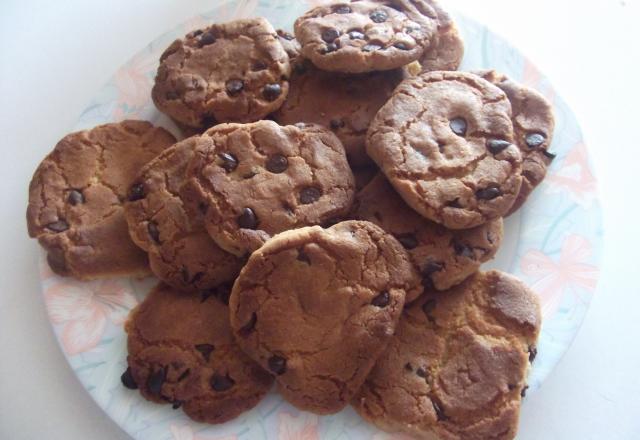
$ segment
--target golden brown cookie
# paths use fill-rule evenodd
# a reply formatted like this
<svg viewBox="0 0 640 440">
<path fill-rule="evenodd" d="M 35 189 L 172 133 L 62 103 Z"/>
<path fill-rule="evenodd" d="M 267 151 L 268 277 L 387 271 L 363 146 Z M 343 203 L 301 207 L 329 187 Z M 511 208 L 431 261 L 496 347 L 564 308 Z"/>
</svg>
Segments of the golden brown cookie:
<svg viewBox="0 0 640 440">
<path fill-rule="evenodd" d="M 336 413 L 351 400 L 393 334 L 396 323 L 407 298 L 415 298 L 420 292 L 419 281 L 401 245 L 378 227 L 368 222 L 347 221 L 326 229 L 315 226 L 285 232 L 274 237 L 252 255 L 236 282 L 230 298 L 231 324 L 239 344 L 246 353 L 275 375 L 281 394 L 296 407 L 320 414 Z"/>
<path fill-rule="evenodd" d="M 128 190 L 142 167 L 153 158 L 175 142 L 175 138 L 167 131 L 142 121 L 125 121 L 118 123 L 108 124 L 67 135 L 41 163 L 35 173 L 30 184 L 27 217 L 29 235 L 37 239 L 48 253 L 47 260 L 53 271 L 60 275 L 71 276 L 81 279 L 90 279 L 120 275 L 147 275 L 149 270 L 146 254 L 133 244 L 129 236 L 123 210 Z"/>
<path fill-rule="evenodd" d="M 256 406 L 271 388 L 274 378 L 243 353 L 234 342 L 229 324 L 229 311 L 227 306 L 213 297 L 203 298 L 197 295 L 187 295 L 160 283 L 131 314 L 126 325 L 128 337 L 128 368 L 122 376 L 122 382 L 127 388 L 138 389 L 145 399 L 158 403 L 172 403 L 175 410 L 181 406 L 188 416 L 199 422 L 215 424 L 225 422 Z"/>
<path fill-rule="evenodd" d="M 514 277 L 495 271 L 476 274 L 462 284 L 445 293 L 426 294 L 404 311 L 395 334 L 385 353 L 379 360 L 352 403 L 357 413 L 383 430 L 404 432 L 417 438 L 462 440 L 513 439 L 516 433 L 522 395 L 526 388 L 526 378 L 539 332 L 541 319 L 537 296 Z"/>
</svg>

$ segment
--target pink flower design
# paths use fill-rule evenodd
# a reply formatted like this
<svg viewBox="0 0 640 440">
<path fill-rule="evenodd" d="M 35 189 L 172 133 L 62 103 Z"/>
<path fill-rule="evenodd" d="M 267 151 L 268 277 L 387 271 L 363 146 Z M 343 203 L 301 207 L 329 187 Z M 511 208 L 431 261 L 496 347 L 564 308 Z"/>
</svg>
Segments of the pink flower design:
<svg viewBox="0 0 640 440">
<path fill-rule="evenodd" d="M 233 435 L 222 437 L 210 438 L 212 437 L 203 437 L 195 434 L 192 428 L 188 425 L 184 425 L 180 426 L 171 424 L 170 429 L 174 440 L 237 440 L 237 436 Z"/>
<path fill-rule="evenodd" d="M 591 171 L 588 162 L 588 156 L 586 147 L 584 143 L 580 142 L 573 147 L 567 155 L 562 164 L 561 168 L 548 176 L 548 181 L 554 184 L 555 187 L 568 190 L 574 200 L 578 203 L 584 206 L 588 205 L 595 195 L 597 182 L 595 177 Z"/>
<path fill-rule="evenodd" d="M 289 413 L 284 412 L 279 414 L 279 440 L 319 440 L 318 425 L 318 416 L 309 413 L 302 412 L 296 417 Z"/>
<path fill-rule="evenodd" d="M 136 305 L 137 301 L 122 282 L 111 280 L 103 280 L 83 283 L 65 280 L 48 288 L 45 292 L 45 300 L 51 320 L 54 324 L 62 326 L 61 340 L 65 352 L 71 356 L 91 350 L 98 344 L 104 333 L 108 320 L 117 325 L 123 324 L 129 311 Z"/>
<path fill-rule="evenodd" d="M 585 262 L 592 255 L 592 246 L 584 237 L 572 234 L 565 239 L 562 245 L 560 255 L 556 261 L 538 250 L 531 250 L 521 259 L 521 269 L 523 273 L 536 279 L 531 287 L 540 297 L 543 316 L 549 316 L 556 310 L 563 293 L 567 288 L 582 288 L 591 292 L 595 290 L 599 274 L 598 268 Z"/>
</svg>

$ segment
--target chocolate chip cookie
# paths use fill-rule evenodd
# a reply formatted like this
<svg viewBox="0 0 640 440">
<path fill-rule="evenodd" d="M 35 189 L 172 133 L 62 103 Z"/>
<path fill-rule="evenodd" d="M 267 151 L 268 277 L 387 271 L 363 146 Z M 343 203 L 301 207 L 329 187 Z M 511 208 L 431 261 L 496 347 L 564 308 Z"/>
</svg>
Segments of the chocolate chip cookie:
<svg viewBox="0 0 640 440">
<path fill-rule="evenodd" d="M 222 250 L 207 234 L 202 218 L 197 212 L 193 215 L 186 209 L 179 193 L 186 178 L 187 165 L 194 156 L 196 147 L 203 144 L 208 145 L 209 140 L 196 136 L 181 142 L 166 150 L 144 168 L 136 181 L 130 188 L 125 210 L 130 233 L 135 243 L 148 252 L 151 269 L 159 278 L 174 287 L 186 292 L 199 291 L 212 288 L 225 283 L 233 283 L 241 268 L 243 263 L 239 258 Z"/>
<path fill-rule="evenodd" d="M 175 142 L 175 138 L 167 131 L 142 121 L 124 121 L 70 134 L 63 138 L 40 164 L 33 177 L 29 187 L 29 203 L 27 211 L 28 232 L 31 237 L 36 238 L 48 253 L 47 260 L 52 270 L 60 275 L 71 276 L 81 279 L 89 279 L 120 275 L 146 275 L 149 271 L 147 256 L 130 239 L 123 211 L 123 205 L 130 187 L 140 170 L 145 164 Z"/>
<path fill-rule="evenodd" d="M 431 71 L 457 70 L 461 62 L 464 55 L 464 43 L 460 34 L 457 26 L 448 13 L 434 0 L 428 0 L 437 13 L 437 31 L 434 36 L 432 45 L 419 60 L 422 66 L 422 70 L 426 72 Z"/>
<path fill-rule="evenodd" d="M 215 24 L 204 29 L 192 32 L 171 44 L 161 57 L 152 95 L 154 102 L 159 110 L 185 125 L 198 128 L 208 127 L 218 122 L 251 122 L 261 119 L 281 106 L 288 92 L 288 79 L 290 72 L 289 59 L 273 27 L 263 18 L 237 20 L 222 24 Z"/>
<path fill-rule="evenodd" d="M 212 238 L 224 249 L 240 257 L 260 247 L 270 236 L 286 230 L 308 225 L 321 224 L 346 214 L 351 206 L 354 194 L 354 178 L 347 162 L 343 146 L 333 133 L 317 125 L 281 126 L 272 121 L 262 121 L 252 124 L 222 124 L 207 131 L 205 135 L 210 139 L 209 145 L 200 146 L 189 167 L 189 179 L 182 191 L 183 197 L 205 214 L 205 225 Z"/>
<path fill-rule="evenodd" d="M 498 218 L 475 228 L 464 230 L 449 230 L 422 217 L 405 204 L 382 175 L 378 175 L 362 190 L 356 196 L 353 215 L 356 219 L 365 220 L 375 223 L 398 240 L 409 253 L 411 261 L 423 278 L 423 285 L 428 289 L 446 290 L 460 283 L 475 272 L 481 264 L 492 259 L 499 248 L 503 234 L 503 219 Z"/>
<path fill-rule="evenodd" d="M 426 0 L 364 0 L 362 1 L 343 1 L 314 8 L 296 20 L 294 27 L 296 37 L 302 47 L 302 54 L 322 70 L 350 73 L 358 73 L 396 69 L 419 59 L 430 46 L 437 27 L 437 13 Z"/>
<path fill-rule="evenodd" d="M 331 129 L 343 143 L 349 162 L 356 166 L 373 165 L 366 152 L 365 143 L 366 133 L 370 123 L 378 111 L 390 97 L 394 89 L 403 79 L 403 70 L 396 70 L 356 75 L 346 75 L 327 72 L 318 69 L 307 63 L 303 68 L 299 68 L 292 76 L 288 98 L 280 109 L 274 116 L 274 120 L 284 125 L 300 122 L 317 123 Z"/>
<path fill-rule="evenodd" d="M 471 73 L 457 72 L 431 72 L 405 80 L 395 91 L 388 103 L 383 106 L 372 122 L 367 137 L 367 151 L 408 205 L 423 216 L 452 229 L 469 229 L 505 215 L 514 204 L 522 183 L 522 156 L 514 141 L 510 102 L 504 92 L 489 82 Z"/>
<path fill-rule="evenodd" d="M 519 147 L 523 158 L 523 183 L 514 204 L 508 214 L 513 213 L 522 206 L 530 194 L 542 181 L 546 175 L 548 167 L 556 155 L 549 151 L 552 141 L 555 124 L 554 112 L 551 103 L 541 94 L 535 90 L 518 83 L 495 71 L 489 70 L 476 73 L 497 86 L 505 92 L 512 105 L 512 118 L 516 143 Z"/>
<path fill-rule="evenodd" d="M 234 341 L 230 327 L 228 306 L 213 297 L 203 298 L 197 295 L 186 295 L 166 285 L 159 284 L 131 314 L 126 324 L 126 331 L 128 335 L 128 368 L 122 376 L 123 385 L 132 389 L 138 388 L 145 399 L 158 403 L 172 403 L 174 409 L 181 407 L 188 416 L 196 421 L 214 424 L 226 422 L 257 405 L 270 389 L 273 383 L 273 377 L 243 353 Z"/>
<path fill-rule="evenodd" d="M 235 283 L 230 299 L 231 323 L 237 341 L 246 353 L 275 375 L 281 395 L 296 407 L 321 414 L 337 412 L 351 400 L 393 334 L 396 323 L 407 297 L 413 298 L 420 292 L 418 279 L 401 245 L 392 237 L 370 222 L 347 221 L 326 229 L 317 226 L 288 231 L 274 237 L 252 255 Z"/>
<path fill-rule="evenodd" d="M 533 358 L 541 320 L 538 302 L 535 294 L 515 278 L 500 272 L 493 271 L 477 274 L 445 294 L 426 294 L 404 311 L 395 334 L 385 353 L 378 361 L 353 402 L 355 408 L 360 415 L 384 430 L 401 431 L 420 438 L 457 439 L 513 439 L 516 435 L 521 400 L 526 388 L 526 379 L 530 362 Z"/>
</svg>

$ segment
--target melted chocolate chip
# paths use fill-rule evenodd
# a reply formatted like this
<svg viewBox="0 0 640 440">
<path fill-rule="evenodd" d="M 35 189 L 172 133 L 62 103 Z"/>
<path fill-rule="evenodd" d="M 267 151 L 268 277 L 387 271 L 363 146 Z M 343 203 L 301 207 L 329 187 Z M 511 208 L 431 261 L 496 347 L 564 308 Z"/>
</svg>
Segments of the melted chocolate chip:
<svg viewBox="0 0 640 440">
<path fill-rule="evenodd" d="M 462 137 L 466 135 L 467 127 L 467 123 L 465 119 L 460 117 L 456 117 L 458 118 L 451 119 L 449 124 L 452 131 L 457 135 Z"/>
<path fill-rule="evenodd" d="M 352 12 L 352 10 L 349 6 L 345 5 L 337 5 L 333 7 L 333 12 L 339 14 L 347 14 Z"/>
<path fill-rule="evenodd" d="M 244 82 L 240 79 L 230 79 L 230 80 L 226 82 L 226 88 L 228 95 L 233 96 L 235 96 L 239 94 L 244 88 Z"/>
<path fill-rule="evenodd" d="M 142 199 L 146 196 L 145 195 L 144 185 L 140 183 L 131 186 L 129 190 L 128 196 L 128 200 L 132 202 Z"/>
<path fill-rule="evenodd" d="M 330 128 L 333 130 L 337 130 L 344 127 L 345 125 L 344 121 L 340 119 L 332 119 L 330 122 Z"/>
<path fill-rule="evenodd" d="M 447 420 L 447 416 L 445 414 L 443 410 L 436 402 L 432 400 L 432 403 L 437 416 L 437 420 L 440 421 L 442 421 Z"/>
<path fill-rule="evenodd" d="M 526 143 L 529 148 L 536 148 L 540 146 L 545 142 L 546 138 L 543 134 L 539 133 L 530 133 L 526 135 L 525 140 Z"/>
<path fill-rule="evenodd" d="M 400 50 L 409 50 L 409 48 L 406 43 L 401 42 L 397 42 L 392 46 Z"/>
<path fill-rule="evenodd" d="M 528 347 L 529 357 L 529 362 L 532 363 L 533 363 L 538 354 L 537 347 L 532 345 Z"/>
<path fill-rule="evenodd" d="M 384 291 L 372 299 L 371 303 L 372 305 L 379 308 L 383 308 L 389 305 L 390 301 L 390 296 L 388 292 Z"/>
<path fill-rule="evenodd" d="M 488 140 L 486 145 L 488 150 L 493 154 L 496 155 L 498 154 L 507 148 L 511 145 L 511 143 L 507 141 L 498 139 L 490 139 L 492 140 Z"/>
<path fill-rule="evenodd" d="M 202 34 L 199 40 L 199 46 L 201 47 L 215 43 L 216 39 L 214 35 L 210 32 L 207 32 Z"/>
<path fill-rule="evenodd" d="M 478 199 L 485 200 L 492 200 L 502 195 L 502 193 L 500 189 L 496 187 L 490 187 L 482 189 L 476 191 L 476 196 Z"/>
<path fill-rule="evenodd" d="M 329 43 L 322 50 L 321 48 L 321 53 L 324 54 L 326 54 L 334 52 L 338 50 L 338 46 L 334 43 Z"/>
<path fill-rule="evenodd" d="M 208 362 L 210 359 L 211 354 L 214 350 L 215 348 L 213 345 L 204 343 L 206 344 L 199 344 L 195 345 L 195 349 L 202 354 L 203 358 Z"/>
<path fill-rule="evenodd" d="M 379 9 L 374 11 L 369 15 L 370 19 L 376 23 L 381 23 L 385 22 L 388 18 L 388 15 L 386 11 Z"/>
<path fill-rule="evenodd" d="M 179 98 L 179 96 L 177 92 L 170 90 L 172 91 L 169 91 L 165 94 L 165 98 L 168 100 L 175 100 Z"/>
<path fill-rule="evenodd" d="M 298 251 L 297 260 L 305 263 L 309 265 L 311 265 L 311 261 L 309 256 L 305 252 L 303 248 L 299 248 Z"/>
<path fill-rule="evenodd" d="M 249 336 L 251 332 L 255 329 L 255 326 L 257 322 L 257 316 L 255 312 L 251 314 L 251 316 L 250 320 L 243 326 L 240 328 L 238 332 L 241 337 L 245 338 Z"/>
<path fill-rule="evenodd" d="M 404 367 L 406 371 L 412 372 L 413 370 L 411 363 L 406 363 Z"/>
<path fill-rule="evenodd" d="M 277 375 L 283 375 L 286 371 L 286 366 L 287 362 L 285 358 L 275 355 L 268 359 L 268 367 L 271 372 Z"/>
<path fill-rule="evenodd" d="M 468 245 L 463 243 L 455 242 L 454 241 L 453 245 L 455 253 L 459 256 L 465 257 L 471 259 L 475 259 L 475 255 L 472 248 Z"/>
<path fill-rule="evenodd" d="M 310 204 L 316 202 L 320 198 L 322 194 L 321 190 L 315 187 L 306 187 L 301 190 L 300 195 L 300 202 L 303 204 Z"/>
<path fill-rule="evenodd" d="M 269 101 L 274 101 L 281 95 L 282 91 L 281 85 L 277 83 L 272 83 L 274 84 L 268 84 L 264 86 L 263 91 L 263 97 Z"/>
<path fill-rule="evenodd" d="M 370 43 L 362 47 L 362 51 L 365 52 L 371 52 L 376 51 L 382 49 L 382 46 L 378 44 L 374 43 Z"/>
<path fill-rule="evenodd" d="M 419 367 L 416 371 L 416 375 L 417 375 L 422 378 L 426 378 L 427 376 L 427 372 L 423 367 Z"/>
<path fill-rule="evenodd" d="M 254 71 L 259 71 L 266 70 L 268 67 L 266 63 L 262 61 L 257 61 L 253 64 L 252 69 Z"/>
<path fill-rule="evenodd" d="M 402 234 L 404 235 L 400 235 L 396 236 L 396 239 L 402 244 L 404 248 L 410 250 L 414 249 L 418 246 L 418 242 L 416 237 L 412 234 Z"/>
<path fill-rule="evenodd" d="M 328 28 L 323 31 L 321 35 L 322 40 L 326 42 L 327 43 L 332 43 L 340 36 L 340 32 L 333 28 Z"/>
<path fill-rule="evenodd" d="M 423 313 L 424 313 L 429 321 L 433 323 L 435 322 L 435 319 L 432 314 L 437 304 L 435 299 L 431 299 L 427 300 L 422 306 Z"/>
<path fill-rule="evenodd" d="M 121 381 L 124 387 L 133 390 L 138 388 L 138 386 L 133 377 L 132 372 L 130 367 L 129 366 L 121 376 Z"/>
<path fill-rule="evenodd" d="M 238 167 L 238 162 L 237 158 L 233 155 L 229 153 L 223 153 L 218 154 L 219 159 L 221 160 L 220 165 L 225 171 L 230 172 L 234 171 Z"/>
<path fill-rule="evenodd" d="M 281 173 L 287 170 L 288 166 L 288 159 L 284 156 L 280 154 L 276 154 L 269 157 L 266 164 L 266 168 L 269 172 L 277 174 Z"/>
<path fill-rule="evenodd" d="M 157 223 L 150 221 L 148 224 L 147 228 L 149 235 L 156 243 L 160 243 L 160 232 Z"/>
<path fill-rule="evenodd" d="M 250 229 L 255 230 L 258 224 L 258 219 L 254 212 L 251 208 L 246 207 L 242 211 L 241 215 L 238 217 L 237 221 L 240 228 L 246 229 Z"/>
<path fill-rule="evenodd" d="M 365 40 L 366 38 L 365 34 L 359 31 L 355 30 L 348 32 L 350 39 L 355 40 Z"/>
<path fill-rule="evenodd" d="M 183 404 L 184 402 L 180 400 L 176 400 L 172 402 L 172 409 L 175 410 L 179 409 Z"/>
<path fill-rule="evenodd" d="M 543 150 L 542 153 L 544 156 L 551 160 L 555 159 L 557 156 L 557 155 L 546 150 Z"/>
<path fill-rule="evenodd" d="M 521 394 L 521 398 L 525 398 L 526 396 L 527 391 L 529 388 L 528 384 L 527 386 L 526 384 L 521 391 L 520 396 Z"/>
<path fill-rule="evenodd" d="M 422 270 L 422 274 L 426 276 L 429 276 L 436 272 L 440 271 L 444 268 L 444 264 L 439 262 L 430 261 L 426 263 L 426 264 Z"/>
<path fill-rule="evenodd" d="M 45 227 L 51 231 L 58 233 L 63 232 L 69 229 L 69 224 L 64 220 L 58 220 L 58 221 L 47 224 Z"/>
<path fill-rule="evenodd" d="M 194 31 L 190 34 L 192 36 L 190 37 L 195 37 L 202 34 L 203 32 L 204 31 L 199 29 Z"/>
<path fill-rule="evenodd" d="M 210 384 L 213 390 L 217 392 L 223 392 L 228 390 L 232 388 L 235 384 L 235 382 L 228 374 L 224 376 L 214 374 L 210 380 Z"/>
<path fill-rule="evenodd" d="M 74 189 L 69 192 L 67 199 L 68 203 L 74 206 L 81 204 L 83 204 L 85 200 L 83 194 L 80 190 L 79 190 Z"/>
<path fill-rule="evenodd" d="M 160 395 L 161 393 L 162 387 L 166 379 L 167 368 L 165 367 L 152 372 L 149 376 L 147 380 L 146 385 L 150 393 L 156 395 Z"/>
<path fill-rule="evenodd" d="M 455 208 L 459 209 L 463 207 L 462 206 L 458 198 L 457 198 L 452 201 L 450 201 L 446 202 L 446 206 L 451 208 Z"/>
</svg>

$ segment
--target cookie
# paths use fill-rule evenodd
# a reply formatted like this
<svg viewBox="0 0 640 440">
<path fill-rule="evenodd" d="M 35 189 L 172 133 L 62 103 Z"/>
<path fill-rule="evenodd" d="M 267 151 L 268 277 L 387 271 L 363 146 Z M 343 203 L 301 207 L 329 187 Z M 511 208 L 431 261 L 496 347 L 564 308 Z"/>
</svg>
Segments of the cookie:
<svg viewBox="0 0 640 440">
<path fill-rule="evenodd" d="M 289 96 L 279 111 L 274 114 L 274 120 L 283 125 L 293 124 L 299 122 L 316 123 L 331 129 L 343 143 L 349 162 L 355 166 L 368 166 L 373 164 L 366 152 L 365 142 L 367 130 L 372 119 L 390 97 L 394 89 L 403 79 L 403 70 L 397 70 L 356 75 L 343 75 L 322 71 L 308 63 L 291 76 Z"/>
<path fill-rule="evenodd" d="M 202 298 L 197 295 L 186 295 L 166 285 L 159 284 L 131 314 L 126 324 L 128 356 L 128 368 L 122 376 L 122 383 L 129 388 L 138 388 L 145 399 L 158 403 L 172 403 L 174 409 L 181 407 L 187 415 L 195 421 L 215 424 L 225 422 L 256 406 L 272 387 L 273 377 L 243 353 L 234 341 L 230 327 L 228 306 L 214 298 Z"/>
<path fill-rule="evenodd" d="M 241 259 L 221 249 L 207 234 L 201 215 L 191 215 L 185 207 L 179 193 L 186 178 L 187 165 L 194 156 L 196 147 L 202 142 L 200 137 L 196 136 L 185 140 L 164 151 L 144 168 L 130 189 L 127 203 L 125 203 L 125 213 L 131 236 L 135 243 L 149 253 L 150 268 L 158 278 L 178 289 L 188 292 L 210 289 L 225 283 L 233 283 L 243 264 Z M 203 142 L 208 146 L 208 139 Z"/>
<path fill-rule="evenodd" d="M 477 271 L 481 264 L 493 259 L 500 246 L 503 235 L 503 218 L 497 218 L 475 228 L 463 230 L 450 230 L 419 215 L 405 204 L 382 175 L 378 175 L 363 189 L 357 193 L 354 205 L 353 218 L 373 222 L 392 235 L 402 244 L 409 254 L 411 261 L 423 278 L 423 285 L 429 289 L 445 290 L 460 283 Z"/>
<path fill-rule="evenodd" d="M 505 215 L 513 205 L 521 187 L 522 158 L 518 147 L 514 145 L 511 106 L 504 92 L 489 82 L 471 73 L 457 72 L 431 72 L 405 80 L 395 91 L 388 103 L 383 106 L 372 122 L 367 137 L 367 152 L 378 165 L 396 190 L 408 205 L 423 216 L 450 229 L 469 229 Z"/>
<path fill-rule="evenodd" d="M 175 142 L 175 138 L 167 131 L 142 121 L 124 121 L 119 123 L 108 124 L 66 135 L 39 165 L 30 183 L 27 222 L 29 235 L 38 240 L 48 253 L 47 260 L 52 270 L 57 274 L 86 280 L 110 276 L 147 275 L 149 270 L 146 254 L 130 240 L 122 206 L 130 186 L 144 165 Z"/>
<path fill-rule="evenodd" d="M 274 237 L 252 255 L 235 283 L 230 299 L 231 324 L 238 343 L 246 353 L 275 375 L 279 390 L 286 400 L 299 408 L 321 414 L 334 413 L 343 408 L 353 397 L 392 335 L 406 297 L 413 298 L 420 292 L 418 279 L 405 252 L 396 240 L 371 223 L 347 221 L 326 229 L 317 226 L 288 231 Z"/>
<path fill-rule="evenodd" d="M 496 85 L 505 92 L 512 105 L 512 117 L 516 143 L 519 147 L 523 158 L 523 182 L 517 198 L 508 215 L 514 212 L 520 208 L 534 189 L 540 184 L 546 175 L 548 167 L 556 156 L 548 150 L 552 142 L 555 125 L 555 119 L 552 105 L 542 94 L 531 88 L 515 82 L 504 75 L 492 70 L 476 72 L 480 76 Z"/>
<path fill-rule="evenodd" d="M 263 118 L 280 107 L 288 94 L 288 79 L 290 72 L 289 59 L 272 26 L 263 18 L 237 20 L 222 24 L 214 24 L 204 29 L 192 32 L 171 44 L 161 57 L 152 93 L 153 100 L 158 109 L 182 124 L 197 128 L 208 127 L 218 122 L 252 122 Z"/>
<path fill-rule="evenodd" d="M 309 225 L 322 224 L 347 213 L 351 206 L 354 194 L 354 179 L 347 162 L 342 144 L 330 131 L 315 125 L 290 126 L 282 127 L 272 121 L 262 121 L 252 124 L 223 124 L 206 131 L 209 144 L 200 146 L 189 167 L 189 179 L 183 188 L 182 195 L 205 214 L 205 225 L 212 238 L 224 249 L 241 257 L 260 247 L 270 236 L 286 230 Z"/>
<path fill-rule="evenodd" d="M 429 0 L 430 5 L 434 8 L 437 14 L 437 31 L 434 36 L 432 46 L 426 51 L 420 60 L 423 72 L 434 71 L 458 70 L 464 54 L 464 43 L 457 26 L 448 13 L 434 0 Z"/>
<path fill-rule="evenodd" d="M 426 0 L 364 0 L 339 2 L 314 8 L 296 20 L 294 27 L 296 39 L 300 42 L 302 54 L 322 70 L 350 73 L 358 73 L 396 69 L 419 59 L 432 44 L 432 40 L 437 28 L 436 12 Z"/>
<path fill-rule="evenodd" d="M 477 274 L 445 294 L 427 294 L 404 311 L 395 334 L 385 353 L 378 361 L 353 402 L 353 406 L 362 417 L 384 430 L 405 432 L 418 438 L 439 439 L 513 439 L 516 433 L 522 396 L 526 391 L 526 379 L 530 362 L 535 356 L 541 318 L 537 296 L 518 280 L 501 272 L 492 271 Z"/>
</svg>

